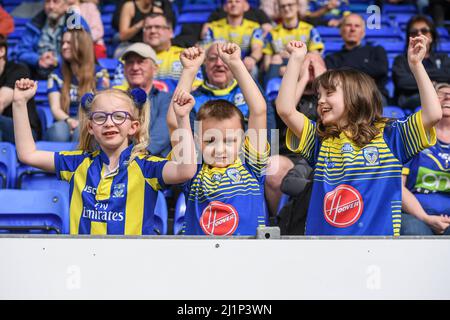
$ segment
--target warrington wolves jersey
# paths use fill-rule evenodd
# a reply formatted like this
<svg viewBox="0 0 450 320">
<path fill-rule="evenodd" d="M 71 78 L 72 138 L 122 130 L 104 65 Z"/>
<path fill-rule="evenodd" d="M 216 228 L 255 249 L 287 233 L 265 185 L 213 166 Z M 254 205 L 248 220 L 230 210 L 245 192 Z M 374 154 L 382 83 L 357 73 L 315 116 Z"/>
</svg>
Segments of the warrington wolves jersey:
<svg viewBox="0 0 450 320">
<path fill-rule="evenodd" d="M 171 46 L 168 50 L 161 51 L 156 54 L 157 60 L 158 70 L 155 76 L 155 80 L 162 81 L 167 84 L 168 88 L 168 92 L 174 92 L 181 74 L 183 68 L 180 59 L 180 54 L 183 52 L 184 48 L 179 47 L 175 46 Z M 197 87 L 201 83 L 203 76 L 200 69 L 194 82 L 194 87 Z"/>
<path fill-rule="evenodd" d="M 420 151 L 436 143 L 435 128 L 427 133 L 423 127 L 421 110 L 402 121 L 398 120 L 387 124 L 381 123 L 377 125 L 381 131 L 371 142 L 361 148 L 356 145 L 342 132 L 338 138 L 328 138 L 321 141 L 316 132 L 316 123 L 304 117 L 305 124 L 300 141 L 289 129 L 286 138 L 286 142 L 289 149 L 302 155 L 315 169 L 313 187 L 306 224 L 306 234 L 311 235 L 399 235 L 401 224 L 401 177 L 402 165 Z"/>
<path fill-rule="evenodd" d="M 450 144 L 445 144 L 439 141 L 434 146 L 422 151 L 411 160 L 403 169 L 403 174 L 407 175 L 406 186 L 417 198 L 425 211 L 429 214 L 434 215 L 439 215 L 443 214 L 450 215 Z"/>
<path fill-rule="evenodd" d="M 311 25 L 301 20 L 296 28 L 289 29 L 285 28 L 282 24 L 279 24 L 273 29 L 268 33 L 265 39 L 265 47 L 263 51 L 264 54 L 272 55 L 280 52 L 284 50 L 285 46 L 292 40 L 296 40 L 304 42 L 307 46 L 308 51 L 320 51 L 324 49 L 324 45 L 322 42 L 319 32 Z"/>
<path fill-rule="evenodd" d="M 268 218 L 264 195 L 264 171 L 269 153 L 269 147 L 265 154 L 258 154 L 250 144 L 247 138 L 243 145 L 243 159 L 238 158 L 235 163 L 225 168 L 212 167 L 206 164 L 199 165 L 197 173 L 192 180 L 185 185 L 184 191 L 187 203 L 185 218 L 184 234 L 191 235 L 215 235 L 219 236 L 236 235 L 255 235 L 258 225 L 266 225 Z"/>
<path fill-rule="evenodd" d="M 226 18 L 208 23 L 210 24 L 204 42 L 207 44 L 217 41 L 223 41 L 236 43 L 240 46 L 242 58 L 250 55 L 252 45 L 260 45 L 262 48 L 264 44 L 263 32 L 258 23 L 247 19 L 243 19 L 242 24 L 238 26 L 233 26 L 229 25 Z"/>
<path fill-rule="evenodd" d="M 141 155 L 129 162 L 131 151 L 133 146 L 131 145 L 120 154 L 119 167 L 114 171 L 105 175 L 109 159 L 103 151 L 98 151 L 91 153 L 79 151 L 55 153 L 55 166 L 57 177 L 70 183 L 70 234 L 82 234 L 103 235 L 108 234 L 131 235 L 154 234 L 154 209 L 157 198 L 157 190 L 161 189 L 164 185 L 162 174 L 163 167 L 167 161 L 159 158 Z"/>
</svg>

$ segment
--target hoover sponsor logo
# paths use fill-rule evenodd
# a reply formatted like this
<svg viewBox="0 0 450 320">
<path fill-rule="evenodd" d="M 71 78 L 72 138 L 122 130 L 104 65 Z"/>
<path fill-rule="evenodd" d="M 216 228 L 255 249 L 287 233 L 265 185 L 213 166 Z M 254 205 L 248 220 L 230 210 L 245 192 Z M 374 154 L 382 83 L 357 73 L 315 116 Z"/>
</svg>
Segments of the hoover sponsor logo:
<svg viewBox="0 0 450 320">
<path fill-rule="evenodd" d="M 331 225 L 335 227 L 342 228 L 348 227 L 357 222 L 360 217 L 363 210 L 363 202 L 362 197 L 358 191 L 354 188 L 352 186 L 343 184 L 326 194 L 324 200 L 324 216 L 326 221 Z"/>
</svg>

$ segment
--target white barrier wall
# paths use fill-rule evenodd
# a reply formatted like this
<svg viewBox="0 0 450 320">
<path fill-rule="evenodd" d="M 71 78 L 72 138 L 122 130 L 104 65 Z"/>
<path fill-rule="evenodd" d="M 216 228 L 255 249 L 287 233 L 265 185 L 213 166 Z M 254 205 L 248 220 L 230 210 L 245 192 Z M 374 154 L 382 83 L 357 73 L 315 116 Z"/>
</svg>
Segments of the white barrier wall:
<svg viewBox="0 0 450 320">
<path fill-rule="evenodd" d="M 103 238 L 81 237 L 22 237 L 0 236 L 0 299 L 223 299 L 450 299 L 450 238 L 441 237 L 424 239 L 404 238 L 395 239 L 377 238 L 289 238 L 280 240 L 188 238 L 155 237 L 123 238 L 115 237 Z"/>
</svg>

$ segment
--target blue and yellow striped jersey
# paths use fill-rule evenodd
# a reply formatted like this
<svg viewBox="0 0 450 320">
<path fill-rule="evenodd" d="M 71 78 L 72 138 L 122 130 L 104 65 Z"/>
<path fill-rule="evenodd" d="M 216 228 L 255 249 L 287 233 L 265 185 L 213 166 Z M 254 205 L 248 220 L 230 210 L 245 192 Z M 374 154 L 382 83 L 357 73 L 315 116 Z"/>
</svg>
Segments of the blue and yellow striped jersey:
<svg viewBox="0 0 450 320">
<path fill-rule="evenodd" d="M 242 58 L 251 54 L 251 47 L 254 45 L 260 45 L 262 48 L 264 44 L 263 32 L 258 23 L 250 20 L 244 19 L 240 26 L 233 26 L 229 25 L 226 18 L 208 23 L 210 24 L 204 41 L 205 44 L 209 44 L 215 41 L 223 41 L 236 43 L 240 46 Z"/>
<path fill-rule="evenodd" d="M 264 54 L 271 55 L 281 52 L 290 41 L 295 40 L 304 42 L 307 46 L 308 51 L 321 51 L 324 49 L 324 45 L 321 39 L 319 32 L 311 25 L 305 22 L 300 21 L 297 27 L 292 29 L 287 29 L 281 24 L 279 24 L 266 35 L 265 42 L 265 46 L 263 52 Z"/>
<path fill-rule="evenodd" d="M 175 46 L 171 46 L 168 50 L 161 51 L 156 53 L 157 60 L 158 70 L 155 76 L 155 80 L 164 81 L 168 86 L 169 92 L 173 92 L 176 87 L 182 71 L 183 67 L 180 60 L 180 54 L 186 49 L 179 47 Z M 199 70 L 194 81 L 193 87 L 197 87 L 202 83 L 203 77 L 201 70 Z"/>
<path fill-rule="evenodd" d="M 439 215 L 443 214 L 450 215 L 450 144 L 437 141 L 436 145 L 422 151 L 406 164 L 403 170 L 403 174 L 407 175 L 406 186 L 416 197 L 427 214 L 434 215 Z"/>
<path fill-rule="evenodd" d="M 436 137 L 434 127 L 429 133 L 425 132 L 422 121 L 422 114 L 421 110 L 402 121 L 398 120 L 387 124 L 382 123 L 378 124 L 381 131 L 370 143 L 361 148 L 356 145 L 342 132 L 338 138 L 328 138 L 321 141 L 316 132 L 316 123 L 304 117 L 305 125 L 300 140 L 289 129 L 286 138 L 286 142 L 289 149 L 302 155 L 315 169 L 313 188 L 308 213 L 306 227 L 306 234 L 311 235 L 399 235 L 401 224 L 401 179 L 402 165 L 421 150 L 425 149 L 436 142 Z"/>
<path fill-rule="evenodd" d="M 238 158 L 235 163 L 225 168 L 210 167 L 206 164 L 199 165 L 197 173 L 191 181 L 184 185 L 184 189 L 187 205 L 185 219 L 184 234 L 189 235 L 255 235 L 258 225 L 266 225 L 268 218 L 264 195 L 265 168 L 270 150 L 268 146 L 266 153 L 259 155 L 246 138 L 242 148 L 242 159 Z"/>
<path fill-rule="evenodd" d="M 130 155 L 133 145 L 131 145 L 121 153 L 118 169 L 106 175 L 109 159 L 103 151 L 89 153 L 82 151 L 76 151 L 55 153 L 55 166 L 57 177 L 70 183 L 70 234 L 113 235 L 141 235 L 155 234 L 154 227 L 154 209 L 157 198 L 157 191 L 164 186 L 162 171 L 167 160 L 150 156 L 141 155 L 129 162 Z"/>
</svg>

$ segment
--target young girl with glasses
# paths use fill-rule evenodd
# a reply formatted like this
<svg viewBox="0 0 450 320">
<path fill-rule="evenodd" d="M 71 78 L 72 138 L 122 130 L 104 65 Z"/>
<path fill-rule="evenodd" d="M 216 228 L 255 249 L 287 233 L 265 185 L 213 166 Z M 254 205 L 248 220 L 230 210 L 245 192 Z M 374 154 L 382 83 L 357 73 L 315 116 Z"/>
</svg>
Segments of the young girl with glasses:
<svg viewBox="0 0 450 320">
<path fill-rule="evenodd" d="M 142 89 L 134 89 L 129 93 L 114 89 L 102 91 L 96 94 L 85 94 L 81 100 L 80 136 L 79 150 L 55 153 L 37 150 L 33 141 L 27 115 L 26 102 L 34 96 L 37 88 L 36 82 L 28 79 L 22 79 L 16 82 L 13 101 L 14 123 L 17 152 L 20 162 L 51 172 L 56 172 L 57 178 L 70 182 L 70 234 L 111 234 L 132 235 L 155 234 L 154 223 L 154 211 L 158 191 L 167 185 L 182 183 L 192 178 L 196 171 L 194 155 L 194 144 L 192 135 L 183 136 L 183 156 L 174 161 L 169 161 L 149 155 L 146 149 L 149 141 L 148 127 L 149 121 L 149 109 L 147 96 Z M 184 91 L 174 95 L 174 109 L 179 127 L 186 129 L 186 133 L 191 133 L 189 115 L 194 103 L 193 98 Z"/>
</svg>

